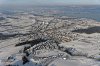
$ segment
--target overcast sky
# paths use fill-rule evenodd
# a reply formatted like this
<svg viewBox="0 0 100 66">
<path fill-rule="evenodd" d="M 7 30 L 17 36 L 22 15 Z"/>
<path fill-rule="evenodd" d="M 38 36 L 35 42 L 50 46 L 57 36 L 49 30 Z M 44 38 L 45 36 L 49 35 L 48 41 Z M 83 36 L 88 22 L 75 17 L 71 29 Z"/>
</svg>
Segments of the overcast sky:
<svg viewBox="0 0 100 66">
<path fill-rule="evenodd" d="M 41 5 L 45 4 L 43 5 L 47 4 L 45 5 L 50 4 L 48 5 L 53 4 L 62 5 L 62 4 L 66 5 L 73 4 L 80 5 L 80 4 L 93 5 L 100 5 L 100 0 L 0 0 L 0 4 L 28 4 L 39 5 L 43 4 Z"/>
</svg>

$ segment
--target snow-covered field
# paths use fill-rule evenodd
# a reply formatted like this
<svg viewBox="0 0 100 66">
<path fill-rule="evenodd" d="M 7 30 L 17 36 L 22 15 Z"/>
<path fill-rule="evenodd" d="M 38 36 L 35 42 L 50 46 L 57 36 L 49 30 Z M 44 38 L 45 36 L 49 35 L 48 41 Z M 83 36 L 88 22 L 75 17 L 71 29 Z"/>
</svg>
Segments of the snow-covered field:
<svg viewBox="0 0 100 66">
<path fill-rule="evenodd" d="M 74 18 L 67 19 L 68 17 L 59 17 L 40 16 L 36 16 L 25 13 L 26 14 L 17 14 L 14 16 L 10 16 L 8 19 L 6 15 L 5 18 L 5 20 L 1 20 L 0 23 L 0 66 L 100 66 L 100 23 L 93 20 L 85 19 L 72 19 Z"/>
</svg>

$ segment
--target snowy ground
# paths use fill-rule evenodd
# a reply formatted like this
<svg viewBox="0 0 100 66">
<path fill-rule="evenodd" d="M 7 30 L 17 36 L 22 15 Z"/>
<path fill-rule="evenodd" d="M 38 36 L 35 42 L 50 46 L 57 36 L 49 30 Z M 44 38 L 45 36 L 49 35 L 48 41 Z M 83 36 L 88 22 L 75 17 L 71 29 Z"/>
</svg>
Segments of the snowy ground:
<svg viewBox="0 0 100 66">
<path fill-rule="evenodd" d="M 18 15 L 12 17 L 17 17 L 18 19 L 7 18 L 1 22 L 0 23 L 0 66 L 5 66 L 11 64 L 17 66 L 42 66 L 46 64 L 48 65 L 46 66 L 100 66 L 100 29 L 93 31 L 94 32 L 90 34 L 84 33 L 86 32 L 81 32 L 81 33 L 77 31 L 75 32 L 72 30 L 84 29 L 88 29 L 86 28 L 91 27 L 100 26 L 100 23 L 96 22 L 93 20 L 86 20 L 86 19 L 82 21 L 80 18 L 79 22 L 77 19 L 73 20 L 61 20 L 57 18 L 55 20 L 54 17 L 46 17 L 38 16 L 35 18 L 37 18 L 39 22 L 36 23 L 34 18 L 36 17 L 35 16 L 27 14 L 23 15 L 18 14 Z M 36 27 L 33 29 L 35 32 L 35 28 L 44 29 L 45 27 L 45 30 L 42 30 L 44 34 L 58 41 L 60 38 L 64 37 L 62 41 L 59 45 L 60 46 L 64 47 L 64 49 L 69 48 L 74 48 L 79 52 L 80 52 L 87 55 L 83 56 L 72 56 L 66 52 L 65 52 L 61 50 L 55 49 L 52 50 L 48 49 L 44 49 L 50 47 L 54 47 L 51 43 L 51 45 L 47 47 L 43 46 L 39 46 L 40 48 L 44 48 L 42 49 L 38 49 L 37 52 L 39 52 L 35 55 L 31 53 L 29 57 L 26 58 L 30 61 L 25 64 L 23 64 L 22 58 L 25 54 L 22 52 L 21 52 L 25 46 L 24 45 L 18 46 L 16 47 L 15 45 L 19 43 L 24 42 L 19 40 L 20 38 L 24 38 L 24 41 L 27 41 L 27 39 L 31 40 L 34 38 L 30 38 L 25 35 L 28 33 L 30 32 L 28 31 L 32 31 L 32 25 Z M 67 35 L 71 37 L 69 38 L 73 38 L 70 42 L 64 42 L 67 40 L 65 36 L 68 33 L 71 33 Z M 22 35 L 24 36 L 19 36 L 18 33 Z M 34 19 L 29 19 L 29 17 L 31 17 Z M 53 22 L 51 23 L 49 25 L 49 22 Z M 49 29 L 49 30 L 46 29 L 50 28 Z M 50 36 L 51 34 L 53 36 Z M 35 35 L 36 39 L 38 36 L 36 37 Z M 71 36 L 74 36 L 74 39 L 73 37 Z M 67 55 L 68 57 L 68 58 L 66 57 Z M 35 56 L 36 60 L 34 58 Z M 58 31 L 59 33 L 56 32 Z M 48 35 L 49 33 L 50 35 Z M 41 43 L 43 43 L 42 41 Z M 10 60 L 9 58 L 10 56 Z M 60 23 L 57 23 L 58 22 Z M 65 23 L 66 22 L 68 23 Z M 71 32 L 72 31 L 74 32 Z M 65 35 L 64 34 L 65 32 Z M 60 34 L 62 35 L 59 35 Z M 6 37 L 3 37 L 4 36 Z M 62 56 L 59 56 L 60 55 Z"/>
</svg>

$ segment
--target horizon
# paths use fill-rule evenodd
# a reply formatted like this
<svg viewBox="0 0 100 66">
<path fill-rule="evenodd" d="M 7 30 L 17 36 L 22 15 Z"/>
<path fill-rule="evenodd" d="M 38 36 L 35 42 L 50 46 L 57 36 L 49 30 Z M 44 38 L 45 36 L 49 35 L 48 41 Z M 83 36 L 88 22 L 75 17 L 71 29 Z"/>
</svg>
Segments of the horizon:
<svg viewBox="0 0 100 66">
<path fill-rule="evenodd" d="M 22 5 L 34 5 L 38 6 L 45 5 L 52 5 L 50 6 L 55 5 L 100 5 L 100 0 L 90 0 L 92 1 L 88 0 L 80 0 L 74 1 L 76 0 L 69 0 L 71 1 L 67 0 L 0 0 L 0 4 L 1 6 L 8 5 L 17 5 L 15 6 Z"/>
</svg>

